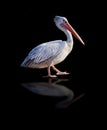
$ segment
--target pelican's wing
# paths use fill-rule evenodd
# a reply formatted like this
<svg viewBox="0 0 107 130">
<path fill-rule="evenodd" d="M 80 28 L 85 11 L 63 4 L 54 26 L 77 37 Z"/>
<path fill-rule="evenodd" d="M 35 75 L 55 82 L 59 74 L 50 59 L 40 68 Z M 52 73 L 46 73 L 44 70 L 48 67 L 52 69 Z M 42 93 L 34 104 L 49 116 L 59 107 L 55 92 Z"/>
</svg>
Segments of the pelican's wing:
<svg viewBox="0 0 107 130">
<path fill-rule="evenodd" d="M 25 62 L 32 62 L 32 59 L 34 63 L 40 63 L 56 55 L 60 53 L 65 46 L 65 43 L 67 43 L 61 40 L 55 40 L 57 41 L 53 41 L 41 44 L 42 45 L 39 45 L 31 50 L 28 55 L 25 59 L 23 63 L 21 64 L 23 65 L 27 63 Z"/>
</svg>

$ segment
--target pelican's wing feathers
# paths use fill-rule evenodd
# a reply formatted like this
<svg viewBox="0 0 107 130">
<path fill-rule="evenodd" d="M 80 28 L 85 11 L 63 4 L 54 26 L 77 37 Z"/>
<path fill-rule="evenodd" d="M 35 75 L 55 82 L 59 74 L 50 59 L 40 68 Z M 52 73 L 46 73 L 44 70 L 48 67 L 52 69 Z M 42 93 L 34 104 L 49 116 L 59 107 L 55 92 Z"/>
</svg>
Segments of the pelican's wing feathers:
<svg viewBox="0 0 107 130">
<path fill-rule="evenodd" d="M 59 54 L 65 46 L 65 43 L 67 42 L 60 40 L 54 40 L 56 41 L 47 42 L 39 45 L 31 50 L 28 55 L 23 62 L 22 65 L 29 61 L 29 62 L 33 60 L 34 63 L 40 63 L 50 58 Z"/>
</svg>

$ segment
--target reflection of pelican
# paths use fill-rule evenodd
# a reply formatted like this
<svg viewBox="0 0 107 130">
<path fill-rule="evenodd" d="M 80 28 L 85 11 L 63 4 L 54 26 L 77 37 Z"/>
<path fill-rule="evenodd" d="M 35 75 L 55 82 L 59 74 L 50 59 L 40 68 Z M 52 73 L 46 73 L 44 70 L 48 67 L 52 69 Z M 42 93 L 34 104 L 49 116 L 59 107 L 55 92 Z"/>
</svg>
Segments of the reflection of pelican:
<svg viewBox="0 0 107 130">
<path fill-rule="evenodd" d="M 72 95 L 73 98 L 73 94 L 74 95 L 72 90 L 69 89 L 63 85 L 59 84 L 56 84 L 62 81 L 68 81 L 68 79 L 58 79 L 56 82 L 55 80 L 52 84 L 52 79 L 49 79 L 49 82 L 34 82 L 26 83 L 22 83 L 23 86 L 32 92 L 38 94 L 46 96 L 56 96 L 56 97 Z"/>
<path fill-rule="evenodd" d="M 68 95 L 66 99 L 56 104 L 56 107 L 59 108 L 66 108 L 73 103 L 84 96 L 84 93 L 80 95 L 74 99 L 73 99 L 72 95 Z"/>
<path fill-rule="evenodd" d="M 59 84 L 58 83 L 62 81 L 68 81 L 68 79 L 57 79 L 57 81 L 54 81 L 52 84 L 52 79 L 49 79 L 49 82 L 38 82 L 22 83 L 22 84 L 25 88 L 34 93 L 45 96 L 58 97 L 64 97 L 63 100 L 62 102 L 62 100 L 56 104 L 56 107 L 60 108 L 64 108 L 69 106 L 70 105 L 70 101 L 72 101 L 72 100 L 74 96 L 74 95 L 73 91 L 63 85 Z M 68 103 L 69 101 L 69 105 Z"/>
</svg>

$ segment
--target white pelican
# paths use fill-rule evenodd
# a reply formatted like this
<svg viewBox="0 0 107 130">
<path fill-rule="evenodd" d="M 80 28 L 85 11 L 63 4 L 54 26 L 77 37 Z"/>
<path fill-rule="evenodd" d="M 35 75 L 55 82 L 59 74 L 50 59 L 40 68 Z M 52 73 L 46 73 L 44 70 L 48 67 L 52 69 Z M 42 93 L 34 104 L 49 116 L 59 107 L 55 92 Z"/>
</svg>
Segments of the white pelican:
<svg viewBox="0 0 107 130">
<path fill-rule="evenodd" d="M 41 44 L 31 50 L 28 55 L 22 63 L 21 65 L 22 67 L 37 68 L 48 68 L 48 77 L 58 77 L 56 75 L 63 75 L 66 75 L 70 73 L 64 72 L 63 72 L 57 69 L 54 65 L 55 65 L 63 61 L 68 55 L 71 51 L 73 47 L 73 39 L 72 35 L 76 38 L 83 44 L 84 44 L 83 40 L 81 38 L 76 32 L 73 28 L 69 23 L 67 19 L 64 17 L 59 16 L 55 16 L 54 21 L 57 27 L 65 33 L 67 37 L 67 41 L 57 40 L 44 43 Z M 51 73 L 50 68 L 52 67 L 55 72 L 56 70 L 56 73 L 57 74 L 55 75 L 51 75 Z"/>
</svg>

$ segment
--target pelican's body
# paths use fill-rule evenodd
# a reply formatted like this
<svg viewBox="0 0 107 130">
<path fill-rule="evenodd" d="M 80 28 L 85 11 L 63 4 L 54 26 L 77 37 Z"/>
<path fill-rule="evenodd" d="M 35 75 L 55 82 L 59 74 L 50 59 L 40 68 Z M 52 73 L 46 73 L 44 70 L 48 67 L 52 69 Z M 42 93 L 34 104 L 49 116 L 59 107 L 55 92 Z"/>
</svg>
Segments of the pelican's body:
<svg viewBox="0 0 107 130">
<path fill-rule="evenodd" d="M 71 33 L 73 33 L 74 36 L 80 41 L 84 44 L 84 43 L 77 33 L 75 31 L 70 25 L 65 17 L 56 16 L 54 19 L 54 21 L 57 27 L 65 33 L 67 37 L 67 41 L 57 40 L 49 42 L 43 43 L 34 48 L 30 51 L 28 55 L 22 63 L 21 66 L 25 67 L 36 68 L 48 68 L 48 76 L 51 77 L 56 77 L 55 75 L 51 75 L 50 68 L 51 67 L 57 72 L 57 76 L 59 73 L 59 75 L 63 75 L 70 74 L 66 72 L 62 72 L 57 69 L 56 69 L 54 65 L 55 65 L 63 61 L 68 55 L 71 51 L 73 47 L 73 38 Z"/>
<path fill-rule="evenodd" d="M 65 41 L 57 40 L 55 41 L 44 43 L 36 47 L 30 52 L 26 58 L 23 63 L 23 66 L 27 67 L 36 68 L 45 68 L 49 66 L 49 65 L 53 66 L 51 65 L 55 65 L 61 62 L 65 59 L 72 49 L 72 47 L 69 47 Z"/>
</svg>

